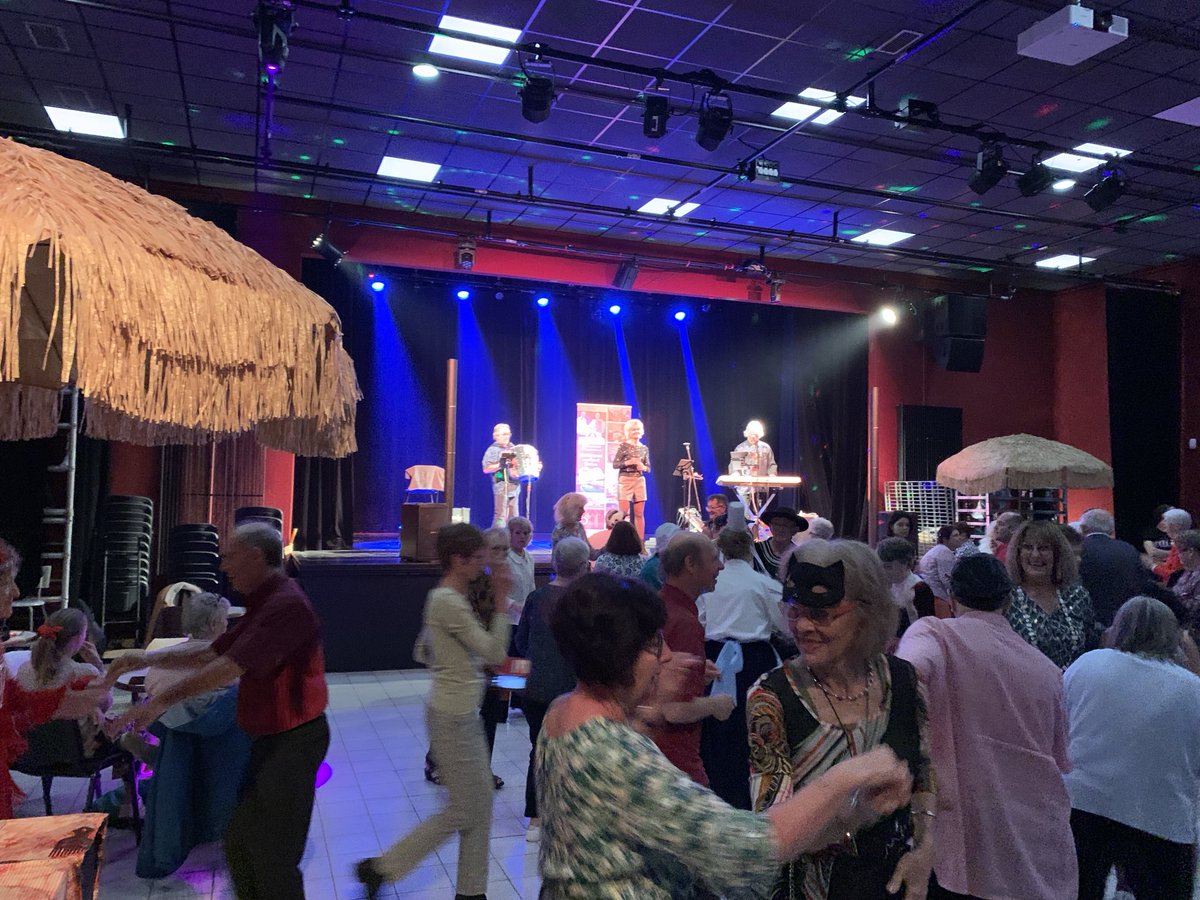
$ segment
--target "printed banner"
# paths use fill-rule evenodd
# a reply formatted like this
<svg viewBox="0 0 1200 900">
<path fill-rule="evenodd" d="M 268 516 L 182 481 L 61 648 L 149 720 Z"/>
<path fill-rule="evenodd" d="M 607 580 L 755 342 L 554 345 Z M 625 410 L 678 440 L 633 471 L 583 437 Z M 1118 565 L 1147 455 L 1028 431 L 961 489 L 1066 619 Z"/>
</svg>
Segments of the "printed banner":
<svg viewBox="0 0 1200 900">
<path fill-rule="evenodd" d="M 588 499 L 582 523 L 589 534 L 604 530 L 607 511 L 618 507 L 617 471 L 611 464 L 619 443 L 624 440 L 624 425 L 631 417 L 631 405 L 577 403 L 576 489 Z"/>
</svg>

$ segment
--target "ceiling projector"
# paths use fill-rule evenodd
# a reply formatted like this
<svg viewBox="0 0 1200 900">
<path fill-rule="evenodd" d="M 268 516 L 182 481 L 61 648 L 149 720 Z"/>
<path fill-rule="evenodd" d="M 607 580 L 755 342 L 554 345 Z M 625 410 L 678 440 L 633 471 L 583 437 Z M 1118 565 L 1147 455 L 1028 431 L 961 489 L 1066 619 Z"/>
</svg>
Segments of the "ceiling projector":
<svg viewBox="0 0 1200 900">
<path fill-rule="evenodd" d="M 1128 19 L 1109 13 L 1099 13 L 1076 3 L 1062 9 L 1027 29 L 1018 36 L 1018 54 L 1065 65 L 1075 65 L 1125 40 L 1128 36 Z"/>
</svg>

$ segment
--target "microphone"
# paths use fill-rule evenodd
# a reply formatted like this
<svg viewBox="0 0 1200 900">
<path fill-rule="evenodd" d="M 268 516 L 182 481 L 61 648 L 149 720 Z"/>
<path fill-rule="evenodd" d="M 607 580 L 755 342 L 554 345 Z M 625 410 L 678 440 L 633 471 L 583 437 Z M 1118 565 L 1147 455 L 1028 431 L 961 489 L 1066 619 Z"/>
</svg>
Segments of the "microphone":
<svg viewBox="0 0 1200 900">
<path fill-rule="evenodd" d="M 682 443 L 686 448 L 690 449 L 691 443 L 686 441 Z"/>
</svg>

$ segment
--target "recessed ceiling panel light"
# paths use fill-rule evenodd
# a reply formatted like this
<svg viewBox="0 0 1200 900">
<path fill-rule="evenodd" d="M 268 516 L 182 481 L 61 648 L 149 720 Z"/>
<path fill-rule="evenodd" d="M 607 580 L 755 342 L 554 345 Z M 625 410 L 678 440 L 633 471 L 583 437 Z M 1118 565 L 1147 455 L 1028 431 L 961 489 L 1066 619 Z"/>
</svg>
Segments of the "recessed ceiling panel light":
<svg viewBox="0 0 1200 900">
<path fill-rule="evenodd" d="M 1035 266 L 1041 268 L 1063 270 L 1094 262 L 1096 258 L 1076 255 L 1064 254 L 1036 261 Z"/>
<path fill-rule="evenodd" d="M 844 115 L 840 111 L 792 101 L 785 103 L 771 113 L 773 115 L 803 122 L 816 115 L 813 125 L 827 125 Z M 804 99 L 832 102 L 838 98 L 835 92 L 811 87 L 802 91 L 799 96 Z M 849 107 L 857 107 L 866 102 L 866 98 L 848 96 L 845 103 Z"/>
<path fill-rule="evenodd" d="M 45 109 L 55 127 L 58 131 L 121 139 L 125 137 L 123 124 L 116 116 L 55 107 L 46 106 Z"/>
<path fill-rule="evenodd" d="M 412 71 L 415 76 L 424 79 L 433 79 L 438 77 L 439 71 L 434 65 L 427 63 L 420 63 L 413 66 Z"/>
<path fill-rule="evenodd" d="M 685 216 L 698 208 L 699 203 L 685 203 L 665 198 L 654 198 L 639 208 L 638 212 L 656 215 L 662 215 L 670 211 L 675 217 Z"/>
<path fill-rule="evenodd" d="M 1054 191 L 1065 191 L 1070 189 L 1075 186 L 1076 181 L 1072 179 L 1061 179 L 1054 182 L 1051 186 Z"/>
<path fill-rule="evenodd" d="M 384 156 L 377 171 L 377 176 L 417 181 L 429 183 L 435 179 L 440 169 L 440 164 L 424 162 L 396 157 Z"/>
<path fill-rule="evenodd" d="M 437 35 L 432 40 L 429 48 L 430 52 L 497 65 L 504 63 L 512 51 L 508 48 L 483 44 L 460 38 Z M 437 27 L 446 30 L 464 34 L 480 36 L 515 44 L 521 37 L 520 30 L 453 16 L 443 15 Z"/>
<path fill-rule="evenodd" d="M 1133 151 L 1091 143 L 1085 143 L 1074 148 L 1075 153 L 1060 153 L 1043 160 L 1043 164 L 1049 167 L 1077 173 L 1089 171 L 1102 165 L 1106 158 L 1127 156 Z"/>
<path fill-rule="evenodd" d="M 1192 100 L 1182 103 L 1158 113 L 1153 117 L 1192 126 L 1200 126 L 1200 96 Z"/>
<path fill-rule="evenodd" d="M 875 246 L 890 246 L 913 237 L 913 233 L 884 229 L 874 229 L 852 238 L 853 242 L 862 243 Z"/>
</svg>

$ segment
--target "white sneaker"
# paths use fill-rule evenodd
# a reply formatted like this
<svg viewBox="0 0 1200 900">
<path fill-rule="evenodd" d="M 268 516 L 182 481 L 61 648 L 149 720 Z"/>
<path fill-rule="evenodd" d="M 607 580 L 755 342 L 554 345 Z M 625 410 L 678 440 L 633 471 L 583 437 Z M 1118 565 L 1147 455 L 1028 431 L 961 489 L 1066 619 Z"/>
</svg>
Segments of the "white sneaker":
<svg viewBox="0 0 1200 900">
<path fill-rule="evenodd" d="M 533 843 L 540 841 L 541 829 L 540 825 L 532 825 L 527 828 L 527 830 L 525 838 L 526 842 Z"/>
</svg>

